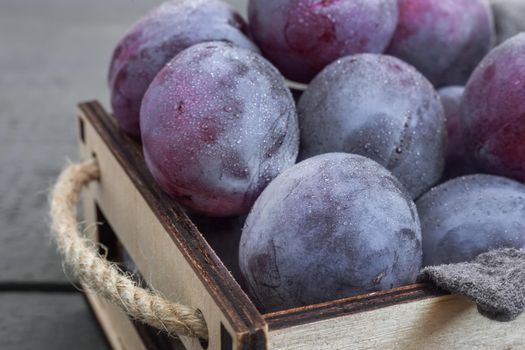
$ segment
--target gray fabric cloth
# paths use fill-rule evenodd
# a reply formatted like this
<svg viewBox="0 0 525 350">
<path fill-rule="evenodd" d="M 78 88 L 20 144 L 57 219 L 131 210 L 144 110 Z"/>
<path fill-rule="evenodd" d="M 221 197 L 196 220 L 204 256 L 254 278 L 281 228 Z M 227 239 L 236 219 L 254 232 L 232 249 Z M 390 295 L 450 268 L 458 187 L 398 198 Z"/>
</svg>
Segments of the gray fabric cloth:
<svg viewBox="0 0 525 350">
<path fill-rule="evenodd" d="M 423 269 L 418 279 L 421 282 L 430 281 L 438 287 L 447 291 L 463 295 L 472 300 L 477 304 L 479 312 L 490 319 L 501 321 L 510 321 L 518 317 L 525 310 L 525 251 L 513 249 L 500 249 L 479 255 L 476 259 L 470 262 L 428 267 Z"/>
</svg>

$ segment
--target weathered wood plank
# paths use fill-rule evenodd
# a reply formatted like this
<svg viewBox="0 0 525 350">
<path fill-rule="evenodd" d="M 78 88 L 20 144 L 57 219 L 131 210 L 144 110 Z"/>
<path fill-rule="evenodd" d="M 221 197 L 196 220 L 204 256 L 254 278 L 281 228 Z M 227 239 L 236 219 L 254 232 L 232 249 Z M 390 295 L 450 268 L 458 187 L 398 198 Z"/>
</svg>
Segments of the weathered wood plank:
<svg viewBox="0 0 525 350">
<path fill-rule="evenodd" d="M 435 349 L 485 349 L 498 350 L 521 349 L 525 348 L 525 314 L 514 322 L 502 323 L 482 317 L 477 311 L 476 306 L 460 296 L 447 295 L 439 297 L 399 304 L 384 308 L 291 327 L 270 331 L 269 336 L 269 349 L 284 349 L 288 350 L 311 349 L 323 350 L 352 349 L 402 349 L 406 350 Z"/>
</svg>

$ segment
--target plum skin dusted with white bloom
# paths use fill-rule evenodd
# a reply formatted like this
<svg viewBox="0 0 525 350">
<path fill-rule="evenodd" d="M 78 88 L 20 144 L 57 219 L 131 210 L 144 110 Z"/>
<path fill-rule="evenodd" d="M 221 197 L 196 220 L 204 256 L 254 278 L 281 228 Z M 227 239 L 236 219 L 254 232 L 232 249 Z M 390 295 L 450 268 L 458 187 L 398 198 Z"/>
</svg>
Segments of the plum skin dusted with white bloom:
<svg viewBox="0 0 525 350">
<path fill-rule="evenodd" d="M 388 45 L 395 31 L 398 20 L 398 11 L 397 0 L 250 0 L 248 6 L 249 23 L 254 39 L 268 59 L 289 79 L 303 83 L 307 83 L 327 65 L 339 58 L 358 53 L 382 53 Z"/>
<path fill-rule="evenodd" d="M 295 163 L 298 154 L 299 132 L 294 100 L 283 78 L 271 64 L 258 54 L 223 42 L 210 42 L 195 45 L 182 52 L 166 65 L 156 77 L 145 94 L 141 110 L 141 126 L 143 146 L 146 164 L 159 185 L 181 203 L 198 212 L 211 216 L 222 217 L 240 215 L 248 212 L 257 197 L 272 179 Z"/>
<path fill-rule="evenodd" d="M 362 156 L 340 153 L 330 153 L 308 159 L 287 170 L 275 179 L 263 192 L 256 202 L 247 219 L 242 233 L 239 254 L 240 266 L 251 295 L 265 312 L 306 305 L 399 286 L 414 282 L 421 266 L 422 259 L 420 223 L 415 205 L 404 188 L 392 174 L 375 162 Z"/>
<path fill-rule="evenodd" d="M 479 254 L 498 248 L 512 248 L 521 249 L 525 247 L 525 186 L 515 181 L 501 177 L 489 175 L 470 175 L 451 180 L 434 188 L 421 197 L 416 203 L 421 221 L 423 240 L 423 257 L 425 266 L 463 262 L 472 260 Z"/>
<path fill-rule="evenodd" d="M 340 59 L 325 68 L 310 84 L 298 103 L 298 109 L 301 133 L 301 143 L 300 158 L 303 159 L 327 152 L 344 152 L 357 154 L 371 158 L 391 171 L 407 189 L 412 198 L 416 198 L 438 182 L 443 173 L 446 148 L 446 124 L 443 107 L 437 93 L 429 81 L 414 68 L 398 59 L 390 56 L 373 54 L 360 54 Z"/>
<path fill-rule="evenodd" d="M 257 48 L 248 37 L 247 25 L 239 14 L 235 12 L 224 2 L 220 0 L 174 0 L 165 2 L 153 9 L 132 26 L 120 41 L 114 51 L 111 61 L 108 77 L 111 94 L 111 104 L 121 129 L 131 136 L 139 139 L 140 133 L 139 117 L 141 101 L 149 85 L 159 71 L 177 54 L 183 50 L 197 43 L 212 41 L 223 41 L 232 43 L 238 46 L 258 52 Z"/>
<path fill-rule="evenodd" d="M 468 152 L 470 156 L 483 171 L 491 174 L 509 177 L 525 183 L 525 59 L 525 32 L 504 42 L 489 53 L 475 70 L 466 86 L 461 108 L 464 135 Z"/>
<path fill-rule="evenodd" d="M 393 38 L 386 53 L 399 58 L 414 66 L 437 87 L 452 85 L 464 85 L 472 72 L 483 58 L 490 50 L 495 40 L 494 17 L 488 0 L 399 0 L 399 23 Z"/>
</svg>

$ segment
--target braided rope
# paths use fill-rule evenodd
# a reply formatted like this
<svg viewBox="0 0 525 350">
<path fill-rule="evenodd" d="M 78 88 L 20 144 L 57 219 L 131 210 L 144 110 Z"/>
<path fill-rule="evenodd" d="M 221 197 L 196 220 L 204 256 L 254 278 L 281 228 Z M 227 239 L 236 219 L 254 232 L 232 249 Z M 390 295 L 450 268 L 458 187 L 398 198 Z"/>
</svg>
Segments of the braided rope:
<svg viewBox="0 0 525 350">
<path fill-rule="evenodd" d="M 114 264 L 108 261 L 99 254 L 92 242 L 81 235 L 76 218 L 76 205 L 83 187 L 100 177 L 100 172 L 96 161 L 92 159 L 79 164 L 70 165 L 60 175 L 52 191 L 50 201 L 51 228 L 59 250 L 68 266 L 77 278 L 90 290 L 103 297 L 110 302 L 119 306 L 133 318 L 170 334 L 201 338 L 206 340 L 208 336 L 207 327 L 202 315 L 197 309 L 166 300 L 156 292 L 140 288 Z"/>
</svg>

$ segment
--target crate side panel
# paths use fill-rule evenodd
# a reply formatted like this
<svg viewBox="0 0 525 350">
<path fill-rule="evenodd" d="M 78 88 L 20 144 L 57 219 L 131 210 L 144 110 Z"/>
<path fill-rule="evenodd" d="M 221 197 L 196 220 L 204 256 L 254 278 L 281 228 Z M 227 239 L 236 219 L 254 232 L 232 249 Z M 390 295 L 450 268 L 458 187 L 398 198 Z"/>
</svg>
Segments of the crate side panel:
<svg viewBox="0 0 525 350">
<path fill-rule="evenodd" d="M 518 349 L 525 348 L 525 315 L 515 321 L 504 323 L 493 321 L 485 318 L 478 313 L 475 305 L 464 298 L 454 295 L 446 295 L 439 297 L 410 302 L 379 309 L 291 327 L 270 331 L 269 336 L 269 349 L 317 349 L 322 350 L 349 349 L 411 349 L 415 350 L 424 349 Z"/>
<path fill-rule="evenodd" d="M 239 348 L 249 335 L 247 331 L 241 332 L 231 323 L 231 319 L 224 315 L 223 308 L 219 307 L 209 292 L 209 287 L 203 283 L 213 283 L 199 278 L 183 253 L 170 236 L 151 207 L 144 199 L 104 141 L 87 118 L 83 118 L 85 122 L 84 127 L 84 135 L 86 143 L 85 155 L 95 154 L 101 169 L 101 180 L 97 183 L 90 186 L 90 193 L 105 215 L 116 233 L 119 239 L 124 245 L 148 284 L 165 295 L 168 299 L 197 307 L 202 311 L 208 325 L 210 340 L 208 349 L 220 349 L 220 340 L 221 324 L 233 336 L 233 349 Z M 186 347 L 190 349 L 203 349 L 197 339 L 182 338 Z"/>
<path fill-rule="evenodd" d="M 363 294 L 313 305 L 306 306 L 265 314 L 264 317 L 268 323 L 270 331 L 284 328 L 288 328 L 305 324 L 357 313 L 365 312 L 400 304 L 410 302 L 436 297 L 449 294 L 430 285 L 426 284 L 413 284 L 388 290 Z"/>
</svg>

